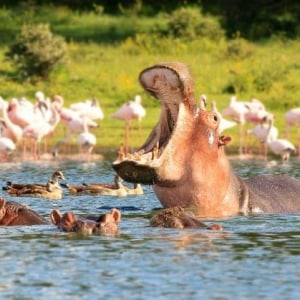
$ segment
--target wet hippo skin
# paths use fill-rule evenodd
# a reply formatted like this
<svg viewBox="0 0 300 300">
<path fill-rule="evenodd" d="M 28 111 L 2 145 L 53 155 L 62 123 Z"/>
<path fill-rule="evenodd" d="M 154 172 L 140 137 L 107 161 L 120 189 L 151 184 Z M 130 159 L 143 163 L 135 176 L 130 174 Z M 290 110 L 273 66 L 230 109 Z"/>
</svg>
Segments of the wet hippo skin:
<svg viewBox="0 0 300 300">
<path fill-rule="evenodd" d="M 7 201 L 3 198 L 0 198 L 0 225 L 2 226 L 6 226 L 29 225 L 36 225 L 47 224 L 47 220 L 26 206 L 12 201 Z"/>
<path fill-rule="evenodd" d="M 222 226 L 218 224 L 214 224 L 209 226 L 205 224 L 195 217 L 194 213 L 185 211 L 182 207 L 173 207 L 169 208 L 163 209 L 157 213 L 152 217 L 150 221 L 150 225 L 154 227 L 171 228 L 199 228 L 211 230 L 222 230 Z"/>
<path fill-rule="evenodd" d="M 161 102 L 161 112 L 159 120 L 142 146 L 135 153 L 119 155 L 112 165 L 116 171 L 125 181 L 152 185 L 156 196 L 165 208 L 177 206 L 186 207 L 193 207 L 196 215 L 205 218 L 227 217 L 239 214 L 247 214 L 255 212 L 280 213 L 289 213 L 300 212 L 300 181 L 287 176 L 273 175 L 266 175 L 243 180 L 233 172 L 231 165 L 225 152 L 225 147 L 232 139 L 228 136 L 223 136 L 219 134 L 220 115 L 213 111 L 207 111 L 205 107 L 197 106 L 195 102 L 193 79 L 186 65 L 176 62 L 158 63 L 142 71 L 139 76 L 139 80 L 143 88 Z"/>
<path fill-rule="evenodd" d="M 121 214 L 119 210 L 113 208 L 110 212 L 103 214 L 99 216 L 87 216 L 87 217 L 76 215 L 71 212 L 67 212 L 63 214 L 57 210 L 53 210 L 50 215 L 53 224 L 54 224 L 61 230 L 67 232 L 76 232 L 82 234 L 97 234 L 107 236 L 114 236 L 118 235 L 119 230 L 118 225 L 121 219 Z"/>
</svg>

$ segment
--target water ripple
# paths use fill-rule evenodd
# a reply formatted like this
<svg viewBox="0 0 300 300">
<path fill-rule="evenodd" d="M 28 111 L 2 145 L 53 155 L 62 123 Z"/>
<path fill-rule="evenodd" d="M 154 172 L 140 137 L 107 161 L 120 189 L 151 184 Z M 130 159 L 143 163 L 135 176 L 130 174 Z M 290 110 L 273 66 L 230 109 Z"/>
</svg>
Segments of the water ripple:
<svg viewBox="0 0 300 300">
<path fill-rule="evenodd" d="M 240 216 L 218 222 L 224 227 L 224 232 L 209 232 L 198 229 L 179 230 L 173 229 L 151 228 L 148 223 L 153 210 L 161 207 L 150 186 L 144 186 L 145 195 L 120 198 L 108 196 L 71 196 L 66 192 L 62 200 L 54 201 L 26 198 L 18 199 L 48 218 L 51 210 L 55 208 L 64 211 L 73 211 L 80 214 L 101 213 L 116 207 L 120 209 L 123 217 L 120 226 L 120 236 L 113 238 L 97 236 L 85 236 L 59 232 L 53 225 L 33 226 L 0 227 L 0 260 L 2 275 L 0 290 L 2 299 L 103 299 L 107 297 L 115 299 L 255 299 L 297 299 L 300 295 L 299 285 L 300 275 L 298 264 L 300 252 L 300 214 L 275 215 L 265 214 L 246 217 Z M 7 180 L 18 182 L 27 181 L 45 182 L 55 169 L 62 169 L 70 184 L 80 184 L 84 181 L 89 182 L 104 182 L 113 181 L 114 176 L 109 161 L 89 163 L 67 162 L 37 164 L 33 163 L 4 163 L 0 172 L 0 178 L 4 185 Z M 257 174 L 268 174 L 285 173 L 300 178 L 300 162 L 294 161 L 287 166 L 261 161 L 233 160 L 233 167 L 238 174 L 245 178 Z M 9 200 L 16 200 L 2 191 L 2 196 Z"/>
</svg>

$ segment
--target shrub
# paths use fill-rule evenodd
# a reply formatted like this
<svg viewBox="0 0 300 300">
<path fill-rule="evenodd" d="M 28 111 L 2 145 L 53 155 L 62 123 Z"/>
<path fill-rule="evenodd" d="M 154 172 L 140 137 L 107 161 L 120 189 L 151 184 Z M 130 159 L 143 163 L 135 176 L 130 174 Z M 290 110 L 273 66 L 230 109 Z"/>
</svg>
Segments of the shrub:
<svg viewBox="0 0 300 300">
<path fill-rule="evenodd" d="M 159 55 L 167 55 L 171 54 L 178 55 L 182 54 L 187 47 L 185 43 L 180 40 L 175 40 L 168 37 L 163 37 L 158 34 L 148 34 L 142 33 L 140 34 L 136 34 L 134 38 L 129 37 L 125 41 L 121 43 L 121 48 L 128 53 L 132 55 L 154 54 Z"/>
<path fill-rule="evenodd" d="M 224 36 L 224 32 L 221 28 L 220 24 L 216 18 L 203 16 L 199 8 L 187 7 L 182 7 L 172 12 L 170 19 L 168 23 L 168 33 L 175 37 L 193 40 L 199 37 L 207 37 L 214 40 L 218 39 Z"/>
<path fill-rule="evenodd" d="M 239 94 L 248 93 L 251 89 L 251 78 L 248 77 L 252 77 L 248 75 L 250 74 L 243 73 L 241 74 L 236 74 L 231 77 L 228 82 L 227 85 L 223 90 L 223 92 L 231 93 L 235 94 Z"/>
<path fill-rule="evenodd" d="M 266 67 L 262 62 L 261 64 L 255 75 L 254 82 L 255 89 L 260 92 L 264 91 L 265 92 L 269 92 L 275 83 L 283 80 L 285 75 L 289 73 L 288 72 L 289 68 L 284 64 L 280 62 L 270 59 L 269 64 L 268 63 Z"/>
<path fill-rule="evenodd" d="M 66 62 L 67 50 L 67 46 L 65 41 L 62 37 L 53 35 L 49 28 L 49 24 L 40 24 L 36 25 L 24 25 L 21 30 L 20 34 L 16 38 L 16 42 L 10 46 L 9 50 L 6 55 L 16 66 L 22 79 L 38 77 L 45 79 L 49 79 L 49 74 L 58 66 Z"/>
<path fill-rule="evenodd" d="M 248 58 L 252 55 L 254 51 L 254 47 L 251 43 L 244 39 L 240 37 L 239 32 L 236 37 L 228 42 L 226 51 L 225 56 L 230 58 L 237 59 L 244 59 Z"/>
</svg>

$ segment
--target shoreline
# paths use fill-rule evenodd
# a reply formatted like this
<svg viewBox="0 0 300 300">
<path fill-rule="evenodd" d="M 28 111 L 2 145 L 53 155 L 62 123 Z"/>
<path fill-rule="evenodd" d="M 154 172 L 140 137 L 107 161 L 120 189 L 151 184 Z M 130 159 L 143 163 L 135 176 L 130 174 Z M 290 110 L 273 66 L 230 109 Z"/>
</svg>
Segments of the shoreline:
<svg viewBox="0 0 300 300">
<path fill-rule="evenodd" d="M 85 153 L 82 154 L 77 152 L 75 147 L 72 147 L 70 153 L 60 153 L 56 156 L 53 156 L 52 153 L 47 152 L 43 153 L 37 158 L 34 157 L 27 153 L 23 154 L 22 151 L 18 150 L 5 156 L 3 154 L 0 160 L 0 164 L 3 163 L 10 163 L 14 162 L 18 163 L 23 162 L 40 162 L 45 161 L 49 162 L 64 161 L 92 162 L 98 161 L 109 160 L 113 161 L 117 158 L 119 149 L 110 147 L 101 147 L 101 152 L 100 149 L 96 149 L 89 155 Z M 272 154 L 269 154 L 267 159 L 262 155 L 258 153 L 249 153 L 239 154 L 237 149 L 229 148 L 226 154 L 229 160 L 248 160 L 252 159 L 261 160 L 275 160 L 281 162 L 281 158 Z M 290 159 L 300 160 L 300 155 L 292 155 Z M 131 154 L 138 149 L 130 149 Z"/>
</svg>

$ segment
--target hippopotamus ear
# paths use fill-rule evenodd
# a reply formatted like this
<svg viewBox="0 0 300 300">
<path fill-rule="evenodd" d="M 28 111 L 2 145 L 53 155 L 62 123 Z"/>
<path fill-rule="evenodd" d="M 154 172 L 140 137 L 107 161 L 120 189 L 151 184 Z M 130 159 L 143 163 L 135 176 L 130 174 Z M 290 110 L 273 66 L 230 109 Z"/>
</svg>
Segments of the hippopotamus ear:
<svg viewBox="0 0 300 300">
<path fill-rule="evenodd" d="M 118 209 L 114 208 L 110 211 L 112 212 L 110 213 L 114 219 L 116 223 L 119 223 L 121 219 L 121 213 Z"/>
<path fill-rule="evenodd" d="M 3 198 L 0 198 L 0 218 L 1 220 L 4 216 L 6 212 L 5 208 L 6 202 L 7 201 Z"/>
<path fill-rule="evenodd" d="M 62 215 L 59 210 L 54 210 L 50 213 L 50 217 L 53 224 L 58 226 L 59 225 L 62 218 Z"/>
<path fill-rule="evenodd" d="M 230 136 L 220 136 L 219 138 L 218 145 L 219 147 L 224 146 L 225 146 L 232 140 Z"/>
<path fill-rule="evenodd" d="M 74 225 L 76 228 L 77 218 L 74 213 L 70 212 L 67 212 L 61 217 L 59 226 L 61 230 L 69 232 L 72 231 L 74 231 Z M 79 222 L 80 224 L 80 221 Z M 76 232 L 76 229 L 75 230 Z"/>
</svg>

